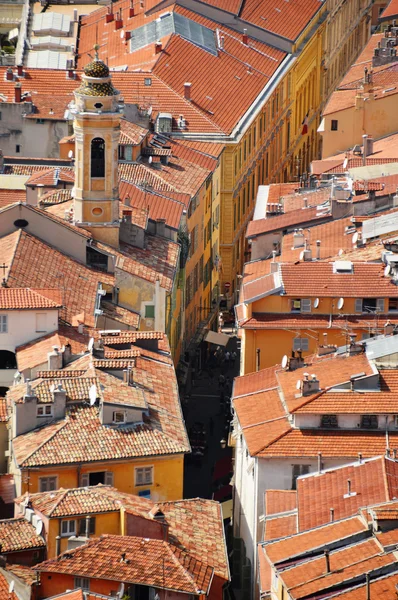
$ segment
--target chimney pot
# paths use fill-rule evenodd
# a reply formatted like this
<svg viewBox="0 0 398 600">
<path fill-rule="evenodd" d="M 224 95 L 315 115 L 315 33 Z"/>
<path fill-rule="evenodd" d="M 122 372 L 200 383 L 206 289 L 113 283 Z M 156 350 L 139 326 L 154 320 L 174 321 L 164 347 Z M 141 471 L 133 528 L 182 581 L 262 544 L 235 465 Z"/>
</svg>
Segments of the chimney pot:
<svg viewBox="0 0 398 600">
<path fill-rule="evenodd" d="M 158 54 L 162 52 L 162 43 L 161 41 L 157 41 L 155 44 L 155 54 Z"/>
<path fill-rule="evenodd" d="M 10 66 L 6 71 L 6 80 L 8 81 L 12 81 L 14 77 L 12 68 Z"/>
<path fill-rule="evenodd" d="M 248 45 L 248 40 L 247 29 L 245 28 L 243 29 L 242 40 L 243 44 Z"/>
<path fill-rule="evenodd" d="M 22 91 L 22 87 L 21 83 L 17 83 L 15 86 L 15 93 L 14 95 L 15 103 L 21 103 Z"/>
<path fill-rule="evenodd" d="M 19 77 L 23 76 L 23 66 L 24 65 L 20 64 L 18 65 L 17 66 L 17 74 Z"/>
<path fill-rule="evenodd" d="M 184 85 L 184 96 L 186 100 L 191 101 L 191 86 L 192 84 L 188 82 L 185 82 Z"/>
<path fill-rule="evenodd" d="M 326 573 L 330 573 L 330 561 L 329 550 L 325 549 L 324 553 L 326 564 Z"/>
<path fill-rule="evenodd" d="M 131 5 L 129 9 L 129 18 L 131 18 L 135 16 L 135 10 L 133 5 Z"/>
<path fill-rule="evenodd" d="M 330 508 L 330 522 L 334 522 L 334 508 Z"/>
<path fill-rule="evenodd" d="M 322 471 L 322 453 L 320 452 L 318 452 L 318 473 L 321 473 Z"/>
<path fill-rule="evenodd" d="M 358 461 L 361 465 L 362 461 L 362 453 L 359 452 L 358 455 Z"/>
</svg>

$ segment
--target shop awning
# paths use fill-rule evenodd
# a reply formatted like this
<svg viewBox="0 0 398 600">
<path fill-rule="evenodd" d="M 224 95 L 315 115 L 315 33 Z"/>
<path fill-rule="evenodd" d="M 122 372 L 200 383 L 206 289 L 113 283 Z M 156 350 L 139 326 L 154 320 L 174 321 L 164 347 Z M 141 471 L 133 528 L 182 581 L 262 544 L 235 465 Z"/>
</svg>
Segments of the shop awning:
<svg viewBox="0 0 398 600">
<path fill-rule="evenodd" d="M 225 346 L 227 345 L 230 338 L 227 334 L 219 333 L 209 330 L 206 335 L 205 340 L 206 341 L 213 344 L 221 346 Z"/>
</svg>

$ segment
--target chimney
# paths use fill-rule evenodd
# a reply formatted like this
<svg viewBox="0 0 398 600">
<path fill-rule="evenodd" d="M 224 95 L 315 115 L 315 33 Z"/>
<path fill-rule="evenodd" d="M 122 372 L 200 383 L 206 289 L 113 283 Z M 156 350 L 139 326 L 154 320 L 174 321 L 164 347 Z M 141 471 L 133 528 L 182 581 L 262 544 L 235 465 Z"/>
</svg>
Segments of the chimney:
<svg viewBox="0 0 398 600">
<path fill-rule="evenodd" d="M 184 96 L 186 100 L 191 101 L 191 86 L 192 84 L 188 82 L 185 82 L 184 85 Z"/>
<path fill-rule="evenodd" d="M 296 229 L 294 230 L 293 239 L 293 248 L 298 248 L 304 245 L 304 236 L 303 229 Z"/>
<path fill-rule="evenodd" d="M 57 346 L 53 346 L 53 351 L 48 353 L 48 370 L 51 371 L 58 370 L 62 369 L 63 364 L 62 363 L 62 353 L 60 353 L 59 349 Z"/>
<path fill-rule="evenodd" d="M 24 65 L 20 64 L 18 65 L 17 66 L 17 73 L 18 77 L 23 77 L 24 73 L 23 70 L 23 66 Z"/>
<path fill-rule="evenodd" d="M 302 384 L 302 395 L 305 396 L 311 395 L 320 391 L 320 388 L 319 381 L 314 373 L 310 376 L 309 377 L 309 373 L 304 373 Z"/>
<path fill-rule="evenodd" d="M 260 364 L 261 352 L 260 348 L 257 348 L 256 351 L 256 371 L 258 372 L 260 369 Z"/>
<path fill-rule="evenodd" d="M 358 455 L 358 460 L 359 464 L 362 464 L 362 453 L 359 452 Z"/>
<path fill-rule="evenodd" d="M 225 39 L 224 36 L 220 36 L 219 39 L 219 48 L 222 50 L 224 50 L 224 43 Z"/>
<path fill-rule="evenodd" d="M 133 385 L 134 383 L 133 375 L 133 371 L 132 366 L 128 366 L 127 370 L 128 372 L 128 381 L 129 385 Z"/>
<path fill-rule="evenodd" d="M 318 452 L 318 473 L 320 474 L 322 471 L 322 453 L 320 452 Z"/>
<path fill-rule="evenodd" d="M 243 44 L 248 45 L 248 41 L 247 30 L 246 28 L 243 29 L 242 40 Z"/>
<path fill-rule="evenodd" d="M 330 508 L 330 522 L 334 522 L 334 508 Z"/>
<path fill-rule="evenodd" d="M 73 22 L 78 22 L 78 11 L 79 10 L 75 9 L 73 11 Z"/>
<path fill-rule="evenodd" d="M 369 156 L 373 154 L 374 150 L 373 145 L 374 145 L 374 141 L 372 136 L 368 136 L 367 139 L 367 148 L 366 155 Z"/>
<path fill-rule="evenodd" d="M 120 9 L 120 10 L 116 15 L 115 26 L 115 30 L 118 30 L 122 28 L 123 26 L 122 13 L 122 9 Z"/>
<path fill-rule="evenodd" d="M 124 369 L 123 372 L 123 382 L 127 384 L 129 383 L 129 379 L 128 381 L 129 374 L 128 369 Z"/>
<path fill-rule="evenodd" d="M 126 43 L 127 42 L 131 39 L 131 31 L 127 31 L 126 30 L 125 35 L 124 39 Z"/>
<path fill-rule="evenodd" d="M 352 493 L 351 488 L 351 480 L 349 479 L 347 479 L 347 495 L 350 496 L 351 496 Z"/>
<path fill-rule="evenodd" d="M 61 552 L 61 538 L 58 534 L 58 536 L 56 536 L 56 556 L 59 556 Z"/>
<path fill-rule="evenodd" d="M 165 237 L 165 229 L 166 219 L 157 219 L 156 222 L 155 226 L 156 228 L 156 235 L 160 236 Z"/>
<path fill-rule="evenodd" d="M 310 248 L 306 248 L 303 252 L 303 260 L 306 262 L 312 261 L 312 251 Z"/>
<path fill-rule="evenodd" d="M 57 404 L 63 406 L 61 407 L 65 407 L 66 403 L 66 390 L 62 388 L 62 383 L 59 383 L 57 387 L 53 392 L 54 402 L 55 406 Z"/>
<path fill-rule="evenodd" d="M 33 391 L 32 390 L 31 383 L 30 379 L 26 379 L 26 389 L 24 398 L 24 402 L 29 402 L 34 399 L 36 399 L 36 397 Z"/>
<path fill-rule="evenodd" d="M 80 322 L 77 327 L 78 332 L 79 334 L 83 334 L 84 332 L 84 324 Z"/>
<path fill-rule="evenodd" d="M 370 574 L 369 572 L 365 574 L 366 582 L 366 600 L 371 600 L 370 587 Z"/>
<path fill-rule="evenodd" d="M 316 259 L 319 260 L 320 260 L 320 252 L 321 242 L 322 241 L 318 240 L 316 242 Z"/>
<path fill-rule="evenodd" d="M 88 514 L 86 517 L 85 526 L 85 537 L 88 538 L 89 538 L 90 534 L 90 522 L 91 518 Z"/>
<path fill-rule="evenodd" d="M 278 251 L 274 250 L 272 252 L 272 261 L 270 267 L 271 274 L 272 273 L 278 272 L 279 268 L 279 263 L 280 262 L 276 261 L 276 256 L 277 252 Z"/>
<path fill-rule="evenodd" d="M 15 103 L 21 103 L 22 89 L 22 84 L 20 83 L 16 83 L 15 86 L 14 95 L 14 99 Z"/>
<path fill-rule="evenodd" d="M 330 561 L 329 550 L 325 549 L 324 552 L 325 559 L 326 565 L 326 573 L 330 573 Z"/>
<path fill-rule="evenodd" d="M 108 7 L 108 13 L 106 15 L 106 23 L 109 23 L 113 21 L 114 19 L 114 15 L 111 7 Z"/>
<path fill-rule="evenodd" d="M 9 81 L 13 81 L 14 75 L 13 76 L 13 71 L 11 67 L 8 67 L 6 71 L 6 80 Z"/>
<path fill-rule="evenodd" d="M 161 41 L 157 41 L 155 44 L 155 54 L 158 54 L 162 52 L 162 43 Z"/>
<path fill-rule="evenodd" d="M 364 100 L 363 93 L 361 89 L 359 89 L 355 97 L 355 107 L 358 111 L 359 110 L 363 109 L 364 105 Z"/>
<path fill-rule="evenodd" d="M 308 208 L 308 198 L 306 197 L 304 197 L 304 208 Z"/>
<path fill-rule="evenodd" d="M 68 69 L 68 77 L 69 79 L 73 79 L 75 78 L 75 74 L 73 69 Z"/>
<path fill-rule="evenodd" d="M 366 166 L 367 150 L 367 142 L 368 138 L 367 134 L 365 134 L 362 136 L 363 140 L 363 149 L 362 158 L 363 166 Z"/>
<path fill-rule="evenodd" d="M 131 18 L 135 16 L 135 11 L 134 6 L 132 3 L 129 9 L 129 18 Z"/>
</svg>

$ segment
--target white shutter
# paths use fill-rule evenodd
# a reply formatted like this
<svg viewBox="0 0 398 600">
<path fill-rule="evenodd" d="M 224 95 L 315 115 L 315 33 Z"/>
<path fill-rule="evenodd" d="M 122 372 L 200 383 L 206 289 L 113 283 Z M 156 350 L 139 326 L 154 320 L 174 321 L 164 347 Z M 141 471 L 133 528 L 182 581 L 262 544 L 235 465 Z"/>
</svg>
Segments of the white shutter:
<svg viewBox="0 0 398 600">
<path fill-rule="evenodd" d="M 382 313 L 386 312 L 384 308 L 385 302 L 383 298 L 380 299 L 379 297 L 376 302 L 376 310 Z"/>
<path fill-rule="evenodd" d="M 357 298 L 359 299 L 355 299 L 355 312 L 362 312 L 362 306 L 363 302 L 362 298 Z"/>
<path fill-rule="evenodd" d="M 112 486 L 113 486 L 113 472 L 105 472 L 105 485 Z"/>
<path fill-rule="evenodd" d="M 87 473 L 83 474 L 81 474 L 80 479 L 80 487 L 87 487 L 89 484 L 89 474 Z"/>
<path fill-rule="evenodd" d="M 306 313 L 310 313 L 311 311 L 311 299 L 301 299 L 301 312 Z"/>
</svg>

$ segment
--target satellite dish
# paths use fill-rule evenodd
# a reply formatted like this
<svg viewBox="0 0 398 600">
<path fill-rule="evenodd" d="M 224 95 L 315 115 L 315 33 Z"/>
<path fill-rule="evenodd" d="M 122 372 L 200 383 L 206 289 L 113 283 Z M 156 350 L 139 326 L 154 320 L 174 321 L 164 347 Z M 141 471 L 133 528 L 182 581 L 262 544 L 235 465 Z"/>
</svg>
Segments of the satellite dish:
<svg viewBox="0 0 398 600">
<path fill-rule="evenodd" d="M 91 337 L 88 343 L 88 351 L 91 352 L 92 352 L 93 347 L 94 343 L 94 339 L 95 338 Z"/>
<path fill-rule="evenodd" d="M 35 532 L 36 530 L 36 535 L 41 535 L 43 528 L 43 521 L 40 519 L 38 519 L 36 525 Z"/>
<path fill-rule="evenodd" d="M 71 158 L 69 159 L 73 158 L 74 152 L 73 154 L 73 150 L 70 150 L 68 153 L 68 158 Z"/>
<path fill-rule="evenodd" d="M 356 244 L 356 243 L 358 240 L 358 232 L 355 232 L 352 239 L 352 243 L 355 244 Z"/>
<path fill-rule="evenodd" d="M 319 304 L 319 298 L 315 298 L 315 299 L 313 303 L 314 308 L 318 308 Z"/>
<path fill-rule="evenodd" d="M 344 250 L 342 249 L 340 249 L 338 253 L 339 256 L 342 256 L 344 254 Z"/>
<path fill-rule="evenodd" d="M 337 307 L 339 310 L 343 308 L 344 304 L 344 298 L 339 298 L 338 302 L 337 303 Z"/>
<path fill-rule="evenodd" d="M 281 364 L 282 368 L 286 368 L 288 362 L 288 358 L 287 355 L 284 355 L 282 359 Z"/>
<path fill-rule="evenodd" d="M 124 594 L 125 587 L 123 581 L 119 586 L 117 593 L 117 596 L 120 598 L 122 598 Z"/>
<path fill-rule="evenodd" d="M 125 31 L 122 29 L 120 32 L 120 38 L 123 39 L 125 38 Z"/>
<path fill-rule="evenodd" d="M 304 251 L 302 251 L 299 256 L 299 259 L 302 260 L 303 260 L 304 256 Z"/>
<path fill-rule="evenodd" d="M 9 585 L 9 594 L 12 594 L 14 590 L 15 583 L 14 580 L 12 580 Z"/>
<path fill-rule="evenodd" d="M 384 276 L 386 276 L 386 277 L 390 274 L 391 270 L 391 265 L 387 265 L 384 270 Z"/>
<path fill-rule="evenodd" d="M 299 390 L 301 389 L 301 380 L 298 380 L 296 384 L 296 389 Z"/>
<path fill-rule="evenodd" d="M 92 406 L 96 403 L 97 395 L 97 389 L 95 384 L 94 384 L 90 387 L 89 392 L 90 405 Z"/>
</svg>

